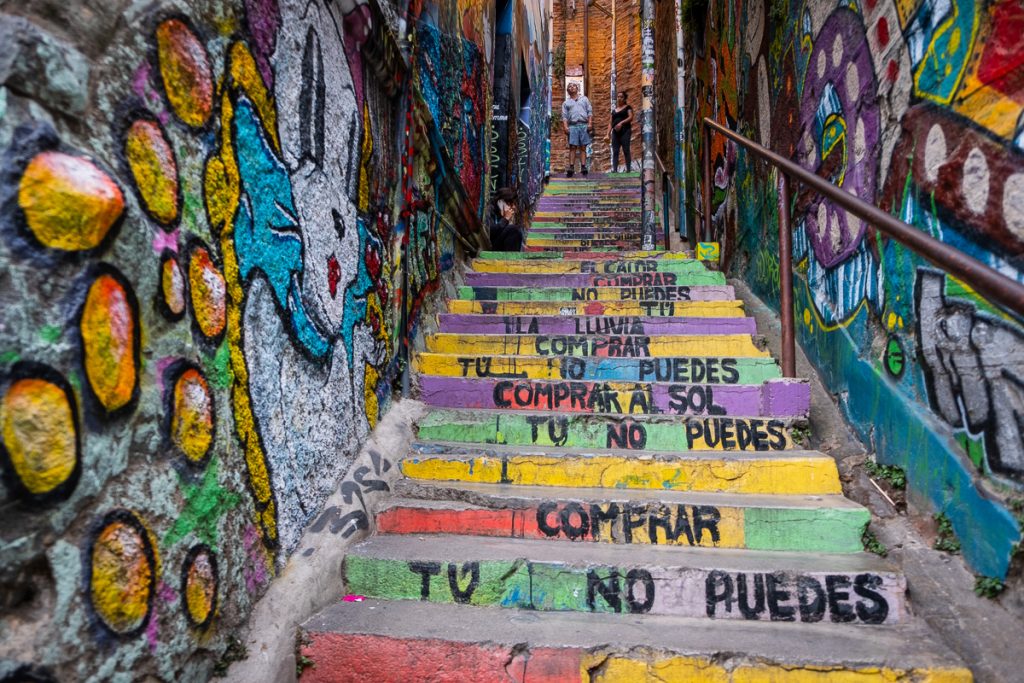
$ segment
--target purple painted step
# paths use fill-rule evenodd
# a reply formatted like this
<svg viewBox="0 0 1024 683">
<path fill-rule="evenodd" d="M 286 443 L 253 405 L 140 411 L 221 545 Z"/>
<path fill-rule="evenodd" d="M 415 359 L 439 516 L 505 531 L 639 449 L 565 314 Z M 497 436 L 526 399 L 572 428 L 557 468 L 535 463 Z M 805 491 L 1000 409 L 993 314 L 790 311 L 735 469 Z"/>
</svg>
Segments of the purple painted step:
<svg viewBox="0 0 1024 683">
<path fill-rule="evenodd" d="M 587 334 L 676 335 L 699 335 L 756 334 L 756 320 L 751 317 L 733 317 L 723 318 L 701 317 L 586 316 L 510 316 L 479 314 L 460 314 L 442 313 L 438 315 L 440 333 L 478 334 L 544 334 L 548 335 Z"/>
<path fill-rule="evenodd" d="M 618 401 L 608 401 L 609 390 L 635 391 L 642 390 L 652 413 L 687 415 L 721 414 L 748 417 L 798 417 L 807 415 L 810 401 L 809 383 L 805 380 L 783 379 L 769 380 L 760 385 L 676 385 L 664 383 L 647 383 L 531 380 L 527 379 L 484 379 L 421 375 L 419 379 L 420 399 L 430 405 L 449 408 L 509 409 L 528 410 L 555 410 L 569 412 L 608 412 Z M 629 403 L 619 407 L 628 409 Z"/>
<path fill-rule="evenodd" d="M 542 273 L 511 273 L 470 271 L 465 274 L 465 286 L 517 287 L 553 287 L 557 288 L 600 287 L 677 286 L 681 278 L 684 282 L 688 275 L 668 272 L 660 273 L 656 272 L 609 274 L 576 273 L 572 274 Z M 690 287 L 691 297 L 695 300 L 732 300 L 736 298 L 733 288 L 728 285 L 695 285 Z"/>
</svg>

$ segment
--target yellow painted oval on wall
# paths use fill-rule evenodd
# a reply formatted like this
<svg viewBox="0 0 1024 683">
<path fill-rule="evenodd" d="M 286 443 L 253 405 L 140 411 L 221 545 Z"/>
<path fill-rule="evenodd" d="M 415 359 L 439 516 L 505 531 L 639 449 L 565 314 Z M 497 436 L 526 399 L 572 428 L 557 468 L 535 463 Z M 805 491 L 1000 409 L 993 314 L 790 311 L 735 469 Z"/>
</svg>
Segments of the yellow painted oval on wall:
<svg viewBox="0 0 1024 683">
<path fill-rule="evenodd" d="M 124 143 L 124 152 L 138 191 L 147 211 L 155 220 L 164 225 L 170 225 L 177 221 L 179 210 L 179 189 L 177 169 L 174 153 L 159 124 L 153 120 L 140 119 L 133 122 L 127 131 Z"/>
<path fill-rule="evenodd" d="M 184 597 L 183 604 L 187 618 L 192 625 L 201 628 L 207 626 L 215 612 L 218 587 L 217 567 L 215 557 L 207 546 L 201 545 L 193 548 L 189 551 L 183 567 L 181 591 Z"/>
<path fill-rule="evenodd" d="M 180 373 L 175 381 L 171 405 L 171 440 L 183 452 L 190 462 L 197 464 L 204 460 L 212 444 L 214 433 L 214 402 L 206 379 L 197 369 L 190 367 Z"/>
<path fill-rule="evenodd" d="M 208 54 L 201 41 L 183 20 L 174 18 L 163 21 L 156 30 L 157 53 L 160 73 L 166 96 L 175 114 L 186 124 L 193 127 L 202 127 L 208 120 L 212 111 L 214 89 L 212 73 Z"/>
<path fill-rule="evenodd" d="M 108 412 L 114 412 L 127 406 L 133 400 L 138 380 L 138 315 L 137 304 L 128 284 L 120 275 L 111 269 L 98 275 L 90 285 L 82 310 L 80 326 L 85 371 L 92 393 Z"/>
<path fill-rule="evenodd" d="M 18 203 L 24 214 L 27 226 L 35 238 L 45 247 L 67 251 L 91 250 L 101 244 L 123 213 L 124 196 L 112 178 L 87 159 L 55 151 L 47 151 L 36 155 L 28 164 L 19 182 Z"/>
<path fill-rule="evenodd" d="M 226 322 L 226 285 L 224 277 L 214 262 L 208 250 L 203 246 L 195 246 L 191 251 L 189 265 L 189 285 L 194 318 L 201 333 L 209 339 L 215 339 L 223 332 Z"/>
<path fill-rule="evenodd" d="M 128 635 L 138 632 L 145 626 L 150 612 L 155 580 L 158 573 L 157 558 L 148 530 L 137 516 L 125 510 L 115 510 L 105 517 L 90 549 L 89 595 L 93 609 L 103 624 L 114 633 Z"/>
<path fill-rule="evenodd" d="M 11 380 L 0 400 L 0 434 L 5 455 L 19 485 L 30 497 L 48 496 L 68 484 L 73 485 L 79 463 L 77 414 L 70 388 L 61 378 L 45 376 L 56 371 L 46 368 L 36 376 L 25 376 Z"/>
</svg>

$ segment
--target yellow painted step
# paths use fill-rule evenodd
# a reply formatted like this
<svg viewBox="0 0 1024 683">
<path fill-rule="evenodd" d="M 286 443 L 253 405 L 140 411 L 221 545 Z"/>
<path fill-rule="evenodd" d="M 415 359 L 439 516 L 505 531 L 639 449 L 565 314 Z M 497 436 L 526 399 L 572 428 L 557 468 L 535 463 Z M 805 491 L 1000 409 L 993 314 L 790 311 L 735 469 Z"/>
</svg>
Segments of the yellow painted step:
<svg viewBox="0 0 1024 683">
<path fill-rule="evenodd" d="M 704 356 L 759 357 L 769 356 L 768 352 L 757 348 L 750 335 L 695 335 L 616 337 L 576 335 L 482 335 L 439 333 L 426 336 L 426 350 L 435 353 L 482 355 L 577 356 L 644 357 L 661 356 Z"/>
</svg>

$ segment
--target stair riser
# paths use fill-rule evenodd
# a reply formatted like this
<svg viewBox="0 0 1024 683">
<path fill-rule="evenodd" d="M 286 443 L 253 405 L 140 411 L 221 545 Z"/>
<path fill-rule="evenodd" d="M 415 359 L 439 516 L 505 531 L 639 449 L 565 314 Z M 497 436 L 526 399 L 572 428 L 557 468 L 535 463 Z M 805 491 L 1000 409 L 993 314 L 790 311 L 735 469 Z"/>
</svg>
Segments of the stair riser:
<svg viewBox="0 0 1024 683">
<path fill-rule="evenodd" d="M 561 237 L 552 239 L 532 236 L 526 240 L 525 248 L 529 249 L 534 248 L 557 249 L 564 251 L 590 249 L 627 249 L 636 247 L 639 239 L 589 239 L 581 237 Z"/>
<path fill-rule="evenodd" d="M 704 270 L 691 261 L 647 259 L 618 259 L 596 260 L 587 259 L 575 260 L 571 258 L 558 257 L 533 260 L 516 258 L 483 260 L 474 262 L 472 266 L 477 272 L 514 273 L 539 273 L 548 275 L 565 274 L 613 275 L 671 273 L 689 276 L 687 284 L 712 285 L 726 285 L 723 273 Z M 521 254 L 524 252 L 509 252 Z"/>
<path fill-rule="evenodd" d="M 766 380 L 780 378 L 782 373 L 773 358 L 659 358 L 651 359 L 564 357 L 477 357 L 460 355 L 420 353 L 414 357 L 414 369 L 421 374 L 477 378 L 570 380 L 593 381 L 622 381 L 721 384 L 760 384 Z"/>
<path fill-rule="evenodd" d="M 401 470 L 406 477 L 424 481 L 564 487 L 609 488 L 718 493 L 790 495 L 820 495 L 842 493 L 834 460 L 822 457 L 702 458 L 669 460 L 639 460 L 633 457 L 613 456 L 488 455 L 453 457 L 434 456 L 423 452 L 401 461 Z M 429 448 L 432 444 L 418 444 L 417 452 Z"/>
<path fill-rule="evenodd" d="M 541 610 L 673 615 L 701 619 L 735 619 L 871 625 L 900 623 L 904 614 L 904 581 L 899 575 L 888 573 L 841 574 L 780 572 L 766 566 L 762 572 L 734 572 L 725 567 L 715 570 L 681 567 L 580 567 L 558 563 L 494 560 L 448 562 L 434 557 L 413 562 L 348 555 L 344 563 L 344 576 L 349 592 L 385 599 L 405 599 Z"/>
<path fill-rule="evenodd" d="M 425 341 L 426 351 L 433 353 L 462 354 L 473 356 L 513 355 L 544 356 L 620 357 L 631 358 L 707 356 L 746 357 L 766 357 L 768 352 L 758 349 L 750 335 L 658 336 L 552 335 L 468 335 L 443 333 L 427 335 Z"/>
<path fill-rule="evenodd" d="M 480 380 L 446 377 L 422 376 L 419 380 L 420 400 L 437 407 L 559 411 L 568 413 L 663 414 L 696 416 L 713 415 L 792 418 L 806 416 L 809 409 L 810 393 L 809 384 L 781 382 L 759 385 L 711 386 L 707 385 L 657 384 L 636 385 L 583 382 L 550 382 L 523 380 Z"/>
<path fill-rule="evenodd" d="M 865 509 L 795 509 L 669 505 L 655 501 L 646 503 L 615 501 L 568 501 L 548 500 L 531 507 L 491 509 L 486 508 L 448 509 L 396 506 L 379 512 L 375 518 L 377 532 L 388 534 L 443 534 L 643 545 L 651 544 L 781 551 L 799 551 L 829 553 L 855 553 L 863 550 L 861 536 L 871 514 Z"/>
<path fill-rule="evenodd" d="M 682 286 L 690 287 L 691 298 L 708 300 L 735 299 L 733 287 L 727 285 L 692 285 L 687 278 L 687 274 L 663 272 L 650 272 L 626 274 L 558 274 L 536 273 L 484 273 L 468 272 L 465 277 L 466 286 L 475 287 L 567 288 L 615 287 L 626 288 Z M 698 295 L 702 290 L 715 291 L 714 295 Z"/>
<path fill-rule="evenodd" d="M 448 301 L 448 312 L 461 314 L 526 315 L 614 316 L 700 317 L 744 317 L 742 303 L 738 301 L 726 302 L 620 301 L 482 301 L 457 299 Z"/>
<path fill-rule="evenodd" d="M 793 447 L 790 430 L 784 421 L 765 418 L 700 417 L 689 418 L 643 419 L 639 415 L 629 418 L 583 414 L 571 414 L 554 416 L 521 414 L 513 412 L 477 415 L 475 420 L 466 419 L 466 414 L 438 410 L 420 424 L 418 434 L 421 440 L 463 443 L 553 446 L 576 448 L 647 450 L 676 452 L 716 450 L 741 451 L 782 451 Z"/>
<path fill-rule="evenodd" d="M 680 656 L 632 651 L 610 654 L 608 646 L 592 649 L 464 642 L 342 633 L 321 633 L 308 631 L 303 634 L 308 641 L 301 653 L 314 664 L 302 673 L 302 683 L 350 683 L 368 681 L 379 683 L 409 683 L 413 681 L 462 681 L 478 683 L 649 683 L 696 681 L 723 683 L 826 683 L 830 680 L 853 681 L 857 683 L 891 683 L 895 681 L 931 681 L 935 683 L 969 683 L 972 679 L 969 670 L 930 666 L 909 671 L 884 667 L 863 668 L 858 665 L 814 665 L 801 661 L 792 661 L 781 651 L 769 661 L 746 662 L 728 650 L 732 643 L 723 643 L 723 652 L 713 660 L 708 657 Z M 725 660 L 740 659 L 727 666 Z"/>
<path fill-rule="evenodd" d="M 666 317 L 662 318 L 581 316 L 503 316 L 479 314 L 445 314 L 438 315 L 439 331 L 445 333 L 478 334 L 606 334 L 659 335 L 757 334 L 755 319 L 738 317 L 718 318 L 707 317 L 691 318 Z"/>
<path fill-rule="evenodd" d="M 735 300 L 731 287 L 691 287 L 687 285 L 666 285 L 664 286 L 632 287 L 550 287 L 546 288 L 532 287 L 476 287 L 466 286 L 458 288 L 458 296 L 463 299 L 488 300 L 583 301 L 718 301 Z"/>
<path fill-rule="evenodd" d="M 644 260 L 673 261 L 688 262 L 691 272 L 699 272 L 707 270 L 702 263 L 694 259 L 692 252 L 671 252 L 652 250 L 637 250 L 612 255 L 604 254 L 594 257 L 573 257 L 578 260 L 596 260 L 600 261 L 611 260 Z M 546 253 L 530 255 L 523 252 L 482 251 L 472 262 L 471 267 L 476 268 L 480 261 L 497 260 L 528 260 L 532 261 L 543 260 L 557 261 L 563 259 L 555 253 Z M 647 267 L 641 267 L 641 272 L 651 270 Z"/>
<path fill-rule="evenodd" d="M 522 250 L 526 253 L 539 253 L 551 251 L 556 251 L 574 256 L 593 253 L 603 253 L 614 254 L 624 250 L 639 248 L 639 243 L 633 243 L 610 246 L 600 246 L 596 245 L 580 246 L 567 246 L 563 243 L 541 246 L 525 244 Z"/>
</svg>

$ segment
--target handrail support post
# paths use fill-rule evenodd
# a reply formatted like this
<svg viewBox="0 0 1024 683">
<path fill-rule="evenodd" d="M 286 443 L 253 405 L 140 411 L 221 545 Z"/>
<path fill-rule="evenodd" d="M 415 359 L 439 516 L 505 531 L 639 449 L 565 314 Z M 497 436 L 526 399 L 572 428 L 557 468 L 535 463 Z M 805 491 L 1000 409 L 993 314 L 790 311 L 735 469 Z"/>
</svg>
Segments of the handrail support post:
<svg viewBox="0 0 1024 683">
<path fill-rule="evenodd" d="M 712 241 L 711 220 L 711 185 L 712 181 L 711 162 L 711 131 L 706 123 L 702 125 L 703 167 L 702 191 L 703 219 L 703 237 L 704 241 L 708 242 Z"/>
<path fill-rule="evenodd" d="M 782 347 L 781 352 L 783 377 L 796 377 L 795 356 L 795 333 L 793 299 L 792 252 L 792 236 L 790 210 L 791 198 L 789 177 L 779 169 L 779 198 L 780 202 L 779 221 L 779 246 L 780 252 L 779 265 L 780 310 Z"/>
</svg>

